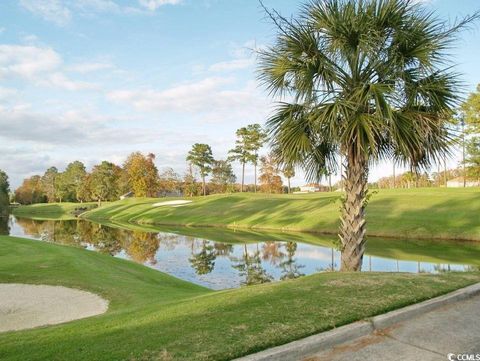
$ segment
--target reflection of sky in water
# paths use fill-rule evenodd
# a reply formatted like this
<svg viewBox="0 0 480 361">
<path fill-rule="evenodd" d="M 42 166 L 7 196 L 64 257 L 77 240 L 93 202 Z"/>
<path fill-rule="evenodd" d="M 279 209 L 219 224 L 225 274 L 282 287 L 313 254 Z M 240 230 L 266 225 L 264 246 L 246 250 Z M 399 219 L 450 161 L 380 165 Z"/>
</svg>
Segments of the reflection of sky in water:
<svg viewBox="0 0 480 361">
<path fill-rule="evenodd" d="M 245 255 L 245 244 L 232 244 L 227 255 L 217 254 L 214 263 L 214 268 L 210 273 L 202 275 L 197 274 L 190 261 L 193 254 L 198 254 L 202 249 L 202 245 L 213 246 L 222 246 L 223 244 L 192 237 L 175 234 L 158 233 L 159 247 L 154 255 L 154 259 L 145 263 L 148 266 L 182 279 L 214 289 L 221 289 L 239 287 L 243 280 L 238 270 L 233 267 Z M 340 252 L 331 248 L 327 247 L 297 242 L 297 247 L 294 254 L 293 259 L 299 267 L 298 271 L 307 275 L 333 269 L 339 270 L 340 260 Z M 438 265 L 431 263 L 390 259 L 365 255 L 362 270 L 366 271 L 407 272 L 417 272 L 462 271 L 467 267 L 462 265 Z M 276 253 L 277 257 L 267 258 L 262 257 L 268 253 L 268 245 L 264 243 L 249 243 L 246 247 L 250 259 L 258 251 L 263 269 L 275 280 L 279 280 L 283 273 L 280 263 L 288 259 L 286 242 L 277 242 Z M 12 217 L 10 221 L 10 234 L 15 236 L 52 241 L 52 234 L 46 231 L 40 231 L 36 234 L 29 233 Z M 86 239 L 79 239 L 78 245 L 90 250 L 97 249 Z M 126 250 L 122 249 L 114 256 L 127 259 L 131 258 Z M 55 241 L 61 243 L 60 235 L 55 235 Z M 122 244 L 122 240 L 117 240 Z"/>
</svg>

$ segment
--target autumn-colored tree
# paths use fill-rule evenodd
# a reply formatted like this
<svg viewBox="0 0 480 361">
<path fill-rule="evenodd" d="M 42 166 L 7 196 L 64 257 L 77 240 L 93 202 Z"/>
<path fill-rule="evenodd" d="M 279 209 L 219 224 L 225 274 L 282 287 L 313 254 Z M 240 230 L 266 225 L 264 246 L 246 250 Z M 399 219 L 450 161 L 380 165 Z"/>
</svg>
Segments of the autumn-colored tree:
<svg viewBox="0 0 480 361">
<path fill-rule="evenodd" d="M 134 152 L 128 157 L 123 166 L 124 173 L 126 176 L 127 183 L 129 188 L 133 192 L 136 197 L 153 197 L 157 195 L 158 187 L 158 171 L 154 163 L 155 155 L 150 153 L 146 156 L 139 152 Z"/>
<path fill-rule="evenodd" d="M 128 243 L 125 247 L 127 254 L 135 261 L 139 263 L 143 263 L 147 262 L 151 264 L 155 264 L 156 262 L 155 256 L 160 246 L 160 242 L 155 233 L 149 233 L 141 231 L 133 231 L 130 238 Z"/>
<path fill-rule="evenodd" d="M 29 178 L 24 179 L 22 185 L 15 190 L 15 199 L 17 203 L 24 204 L 28 204 L 43 203 L 48 201 L 47 197 L 43 190 L 43 186 L 42 177 L 36 175 Z"/>
<path fill-rule="evenodd" d="M 260 158 L 260 175 L 259 179 L 261 184 L 261 188 L 263 192 L 268 193 L 282 193 L 283 183 L 281 178 L 279 174 L 278 165 L 275 159 L 272 155 L 268 155 Z"/>
<path fill-rule="evenodd" d="M 202 179 L 202 183 L 203 195 L 206 196 L 206 181 L 205 179 L 211 171 L 211 167 L 214 161 L 211 148 L 209 145 L 196 143 L 192 147 L 187 156 L 186 160 L 190 162 L 194 166 L 198 168 L 200 175 Z"/>
</svg>

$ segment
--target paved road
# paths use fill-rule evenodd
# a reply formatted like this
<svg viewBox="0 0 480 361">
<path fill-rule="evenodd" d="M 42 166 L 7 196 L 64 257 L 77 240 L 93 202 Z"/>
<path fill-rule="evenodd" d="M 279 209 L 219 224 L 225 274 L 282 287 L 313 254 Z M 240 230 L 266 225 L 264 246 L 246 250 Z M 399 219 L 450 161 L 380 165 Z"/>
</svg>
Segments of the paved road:
<svg viewBox="0 0 480 361">
<path fill-rule="evenodd" d="M 464 360 L 480 360 L 480 296 L 437 309 L 410 320 L 398 324 L 378 334 L 361 338 L 307 358 L 302 361 L 410 361 L 447 361 L 449 353 L 478 355 L 479 358 L 464 358 Z M 455 356 L 452 360 L 456 360 Z"/>
</svg>

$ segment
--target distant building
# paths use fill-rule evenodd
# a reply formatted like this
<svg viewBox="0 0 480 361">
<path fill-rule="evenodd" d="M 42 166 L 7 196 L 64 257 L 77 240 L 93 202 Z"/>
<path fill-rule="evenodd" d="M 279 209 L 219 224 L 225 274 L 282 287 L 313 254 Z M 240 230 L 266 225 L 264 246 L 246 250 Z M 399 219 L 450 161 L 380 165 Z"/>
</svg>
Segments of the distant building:
<svg viewBox="0 0 480 361">
<path fill-rule="evenodd" d="M 459 188 L 464 187 L 464 181 L 463 177 L 458 177 L 447 181 L 447 187 L 450 188 Z M 480 187 L 480 181 L 475 181 L 466 179 L 465 186 L 468 187 Z"/>
<path fill-rule="evenodd" d="M 300 187 L 300 192 L 303 193 L 309 193 L 320 192 L 322 186 L 318 184 L 314 183 L 311 183 Z"/>
</svg>

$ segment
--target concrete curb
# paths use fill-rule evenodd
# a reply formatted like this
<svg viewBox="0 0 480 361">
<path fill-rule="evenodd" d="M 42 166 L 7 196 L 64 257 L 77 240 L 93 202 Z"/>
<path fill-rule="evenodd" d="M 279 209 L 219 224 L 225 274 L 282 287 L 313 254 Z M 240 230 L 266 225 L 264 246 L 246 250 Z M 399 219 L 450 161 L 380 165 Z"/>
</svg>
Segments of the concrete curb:
<svg viewBox="0 0 480 361">
<path fill-rule="evenodd" d="M 372 332 L 390 327 L 395 324 L 415 317 L 416 316 L 433 310 L 480 294 L 480 283 L 413 305 L 365 320 L 356 322 L 325 332 L 283 345 L 269 349 L 234 360 L 237 361 L 288 361 L 299 360 L 321 351 L 361 337 L 370 335 Z"/>
</svg>

